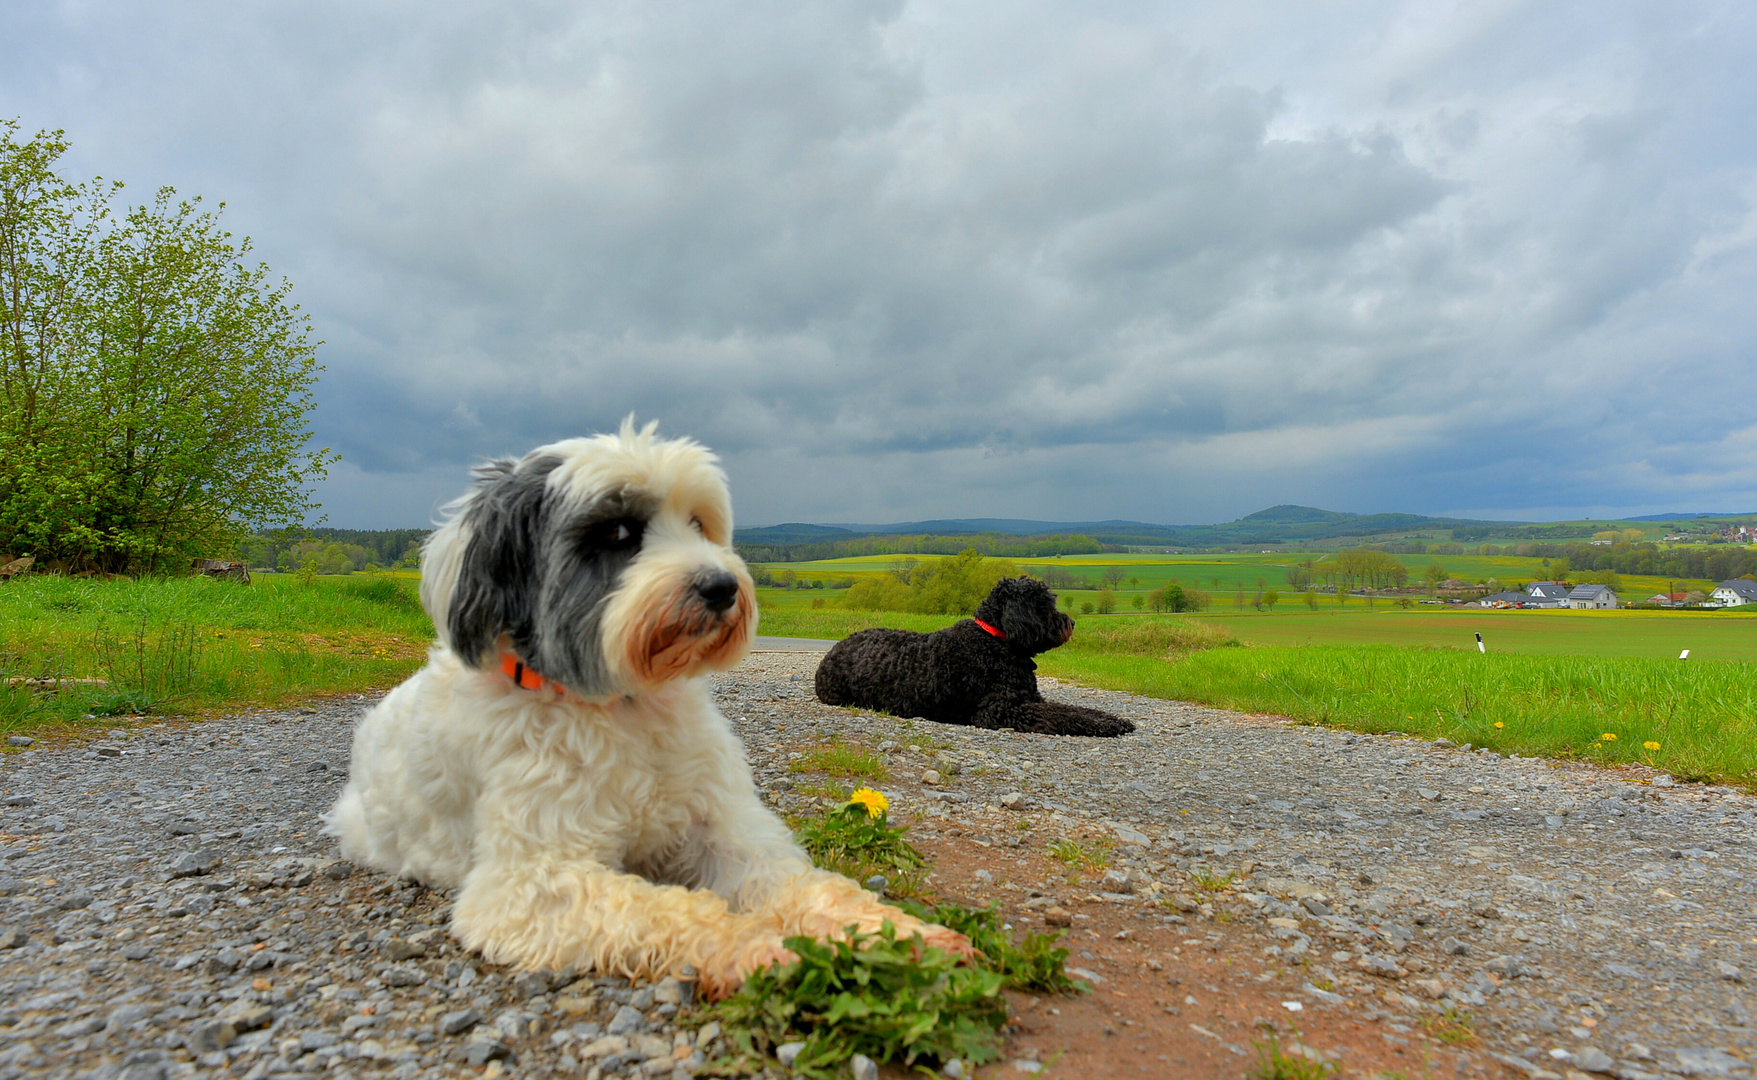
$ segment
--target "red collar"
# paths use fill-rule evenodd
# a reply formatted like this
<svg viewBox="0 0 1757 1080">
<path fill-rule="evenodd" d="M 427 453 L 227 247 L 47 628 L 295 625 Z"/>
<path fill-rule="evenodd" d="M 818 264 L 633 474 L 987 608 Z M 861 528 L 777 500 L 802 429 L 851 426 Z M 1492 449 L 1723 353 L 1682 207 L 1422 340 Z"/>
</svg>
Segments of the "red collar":
<svg viewBox="0 0 1757 1080">
<path fill-rule="evenodd" d="M 972 619 L 978 626 L 989 634 L 1000 640 L 1006 640 L 1007 636 L 1003 631 L 979 619 Z"/>
<path fill-rule="evenodd" d="M 501 653 L 501 671 L 511 679 L 518 687 L 529 690 L 538 690 L 557 685 L 529 668 L 511 652 Z"/>
</svg>

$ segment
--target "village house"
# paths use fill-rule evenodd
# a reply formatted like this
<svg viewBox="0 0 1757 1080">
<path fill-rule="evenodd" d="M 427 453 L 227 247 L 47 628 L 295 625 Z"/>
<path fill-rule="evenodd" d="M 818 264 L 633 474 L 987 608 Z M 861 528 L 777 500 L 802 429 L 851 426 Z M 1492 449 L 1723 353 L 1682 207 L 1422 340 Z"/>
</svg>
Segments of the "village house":
<svg viewBox="0 0 1757 1080">
<path fill-rule="evenodd" d="M 1617 599 L 1613 590 L 1608 586 L 1596 584 L 1579 585 L 1567 594 L 1566 602 L 1568 607 L 1576 609 L 1600 609 L 1617 607 Z"/>
<path fill-rule="evenodd" d="M 1757 602 L 1757 581 L 1745 578 L 1726 580 L 1716 587 L 1711 595 L 1711 601 L 1719 606 L 1726 607 L 1734 607 Z"/>
<path fill-rule="evenodd" d="M 1565 607 L 1570 588 L 1566 583 L 1560 582 L 1547 581 L 1530 583 L 1525 590 L 1531 599 L 1524 605 L 1528 607 Z"/>
</svg>

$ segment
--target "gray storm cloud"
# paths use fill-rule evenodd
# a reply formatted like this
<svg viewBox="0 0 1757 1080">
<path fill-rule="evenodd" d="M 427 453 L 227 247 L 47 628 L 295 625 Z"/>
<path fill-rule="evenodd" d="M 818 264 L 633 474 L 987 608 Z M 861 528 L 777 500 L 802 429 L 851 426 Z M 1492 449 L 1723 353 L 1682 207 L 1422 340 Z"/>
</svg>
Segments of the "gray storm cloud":
<svg viewBox="0 0 1757 1080">
<path fill-rule="evenodd" d="M 1757 505 L 1752 314 L 1757 160 L 1750 126 L 1757 19 L 1737 4 L 1356 4 L 1344 15 L 1266 5 L 619 4 L 185 6 L 173 14 L 103 3 L 28 4 L 0 51 L 0 113 L 70 132 L 78 168 L 228 199 L 230 223 L 293 280 L 326 341 L 317 433 L 346 459 L 322 493 L 336 524 L 392 526 L 418 521 L 460 484 L 467 461 L 613 423 L 631 410 L 714 445 L 728 459 L 745 521 L 882 519 L 955 515 L 1210 521 L 1290 500 L 1343 509 L 1558 513 Z"/>
</svg>

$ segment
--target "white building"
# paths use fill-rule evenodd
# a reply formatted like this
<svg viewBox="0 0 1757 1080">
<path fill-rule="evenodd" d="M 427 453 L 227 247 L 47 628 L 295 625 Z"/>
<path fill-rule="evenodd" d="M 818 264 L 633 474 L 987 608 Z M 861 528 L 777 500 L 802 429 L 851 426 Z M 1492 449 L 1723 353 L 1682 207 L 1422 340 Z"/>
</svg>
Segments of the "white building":
<svg viewBox="0 0 1757 1080">
<path fill-rule="evenodd" d="M 1608 586 L 1596 584 L 1577 585 L 1567 596 L 1567 606 L 1576 609 L 1617 608 L 1617 599 L 1613 590 Z"/>
<path fill-rule="evenodd" d="M 1757 581 L 1741 578 L 1723 582 L 1712 591 L 1711 600 L 1723 607 L 1733 607 L 1757 602 Z"/>
<path fill-rule="evenodd" d="M 1533 582 L 1528 585 L 1525 591 L 1531 599 L 1523 606 L 1542 608 L 1557 608 L 1569 606 L 1567 600 L 1570 589 L 1566 584 L 1558 582 Z"/>
</svg>

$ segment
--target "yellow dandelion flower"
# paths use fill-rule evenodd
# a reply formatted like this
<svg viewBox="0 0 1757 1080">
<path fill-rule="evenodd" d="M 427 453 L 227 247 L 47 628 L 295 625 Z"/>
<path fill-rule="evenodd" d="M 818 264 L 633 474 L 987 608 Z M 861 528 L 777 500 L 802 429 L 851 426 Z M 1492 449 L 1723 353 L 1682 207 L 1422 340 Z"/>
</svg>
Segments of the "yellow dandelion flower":
<svg viewBox="0 0 1757 1080">
<path fill-rule="evenodd" d="M 888 809 L 888 798 L 882 793 L 873 789 L 863 787 L 854 791 L 849 798 L 849 805 L 859 805 L 865 808 L 870 818 L 875 818 Z"/>
<path fill-rule="evenodd" d="M 1495 722 L 1493 726 L 1498 729 L 1504 728 L 1504 722 Z"/>
<path fill-rule="evenodd" d="M 1614 733 L 1607 732 L 1602 734 L 1600 737 L 1603 742 L 1612 742 L 1617 740 L 1618 736 Z"/>
<path fill-rule="evenodd" d="M 1648 741 L 1643 743 L 1644 748 L 1649 751 L 1656 751 L 1660 749 L 1660 743 L 1653 741 Z"/>
</svg>

